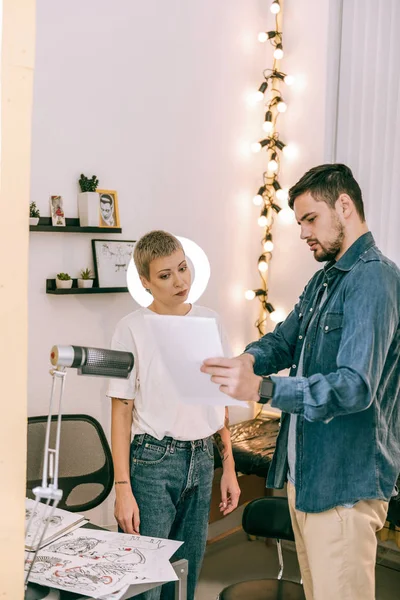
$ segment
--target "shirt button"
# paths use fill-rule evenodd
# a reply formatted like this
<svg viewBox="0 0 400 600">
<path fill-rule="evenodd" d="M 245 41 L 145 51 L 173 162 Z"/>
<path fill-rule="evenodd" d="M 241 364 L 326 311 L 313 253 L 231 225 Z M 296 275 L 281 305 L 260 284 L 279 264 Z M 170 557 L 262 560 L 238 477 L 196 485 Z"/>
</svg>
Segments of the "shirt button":
<svg viewBox="0 0 400 600">
<path fill-rule="evenodd" d="M 300 317 L 302 317 L 302 313 L 300 311 L 299 316 Z"/>
<path fill-rule="evenodd" d="M 294 369 L 298 368 L 297 367 L 297 365 L 293 364 L 292 367 Z"/>
<path fill-rule="evenodd" d="M 329 326 L 326 325 L 324 329 L 326 330 L 324 331 L 328 331 L 329 330 Z"/>
<path fill-rule="evenodd" d="M 327 287 L 328 284 L 326 282 L 322 284 L 324 285 L 322 286 Z"/>
<path fill-rule="evenodd" d="M 303 339 L 303 336 L 301 335 L 299 335 L 298 339 L 301 340 Z"/>
</svg>

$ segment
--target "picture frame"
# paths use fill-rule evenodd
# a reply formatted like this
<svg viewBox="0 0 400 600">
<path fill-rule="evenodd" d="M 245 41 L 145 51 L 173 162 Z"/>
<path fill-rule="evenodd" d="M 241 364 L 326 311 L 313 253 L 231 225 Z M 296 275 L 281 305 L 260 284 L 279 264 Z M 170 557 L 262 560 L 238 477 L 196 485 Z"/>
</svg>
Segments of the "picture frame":
<svg viewBox="0 0 400 600">
<path fill-rule="evenodd" d="M 136 240 L 124 240 L 92 239 L 92 246 L 95 275 L 95 283 L 97 287 L 104 288 L 127 288 L 127 272 Z"/>
<path fill-rule="evenodd" d="M 65 217 L 63 206 L 63 200 L 62 196 L 56 195 L 52 195 L 50 198 L 50 211 L 52 222 L 52 226 L 61 227 L 66 226 L 66 222 Z"/>
<path fill-rule="evenodd" d="M 113 190 L 97 189 L 96 191 L 99 195 L 99 227 L 110 228 L 120 228 L 120 223 L 117 191 Z"/>
</svg>

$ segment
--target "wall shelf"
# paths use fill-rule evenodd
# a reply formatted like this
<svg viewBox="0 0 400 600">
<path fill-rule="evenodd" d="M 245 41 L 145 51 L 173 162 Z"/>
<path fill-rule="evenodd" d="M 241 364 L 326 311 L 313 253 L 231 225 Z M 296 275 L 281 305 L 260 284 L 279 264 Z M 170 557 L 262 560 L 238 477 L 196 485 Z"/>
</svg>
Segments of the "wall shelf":
<svg viewBox="0 0 400 600">
<path fill-rule="evenodd" d="M 103 288 L 96 286 L 96 281 L 94 281 L 94 287 L 90 288 L 77 288 L 77 279 L 73 279 L 73 283 L 72 288 L 68 289 L 56 289 L 56 279 L 46 279 L 46 294 L 59 295 L 84 294 L 91 294 L 114 293 L 120 293 L 129 291 L 127 287 L 113 287 Z"/>
<path fill-rule="evenodd" d="M 42 232 L 75 233 L 98 233 L 111 234 L 122 233 L 122 228 L 100 227 L 81 227 L 79 218 L 66 218 L 66 226 L 52 226 L 51 217 L 40 217 L 38 225 L 30 225 L 29 230 L 32 231 Z"/>
</svg>

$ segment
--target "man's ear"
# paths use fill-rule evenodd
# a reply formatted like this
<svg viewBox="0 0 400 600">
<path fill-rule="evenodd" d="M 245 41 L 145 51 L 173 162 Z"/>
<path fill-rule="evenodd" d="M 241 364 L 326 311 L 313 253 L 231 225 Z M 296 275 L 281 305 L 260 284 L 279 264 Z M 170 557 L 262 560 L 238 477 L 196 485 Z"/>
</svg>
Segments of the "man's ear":
<svg viewBox="0 0 400 600">
<path fill-rule="evenodd" d="M 350 217 L 353 213 L 355 209 L 354 204 L 352 200 L 347 193 L 340 194 L 336 203 L 336 208 L 338 211 L 345 219 Z"/>
</svg>

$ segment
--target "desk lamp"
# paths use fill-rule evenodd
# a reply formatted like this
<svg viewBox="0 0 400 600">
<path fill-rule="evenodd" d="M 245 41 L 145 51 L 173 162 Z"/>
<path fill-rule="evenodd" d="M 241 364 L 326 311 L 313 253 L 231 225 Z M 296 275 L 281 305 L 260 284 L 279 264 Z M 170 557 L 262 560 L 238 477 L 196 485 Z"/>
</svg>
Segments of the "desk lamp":
<svg viewBox="0 0 400 600">
<path fill-rule="evenodd" d="M 66 368 L 76 368 L 79 375 L 88 375 L 112 378 L 123 378 L 127 379 L 134 365 L 133 353 L 113 350 L 76 346 L 53 346 L 50 355 L 50 360 L 53 367 L 50 371 L 52 382 L 47 423 L 46 427 L 42 484 L 32 490 L 35 497 L 35 505 L 27 525 L 25 536 L 29 532 L 38 503 L 42 500 L 46 500 L 46 507 L 48 507 L 42 528 L 38 528 L 32 543 L 35 550 L 25 577 L 25 600 L 50 598 L 44 588 L 40 586 L 27 587 L 29 578 L 37 556 L 38 551 L 53 513 L 62 497 L 62 490 L 58 488 L 59 454 L 62 416 L 62 402 L 65 382 Z M 55 448 L 50 448 L 50 431 L 53 411 L 55 392 L 58 386 L 58 397 L 57 425 L 55 441 Z"/>
</svg>

